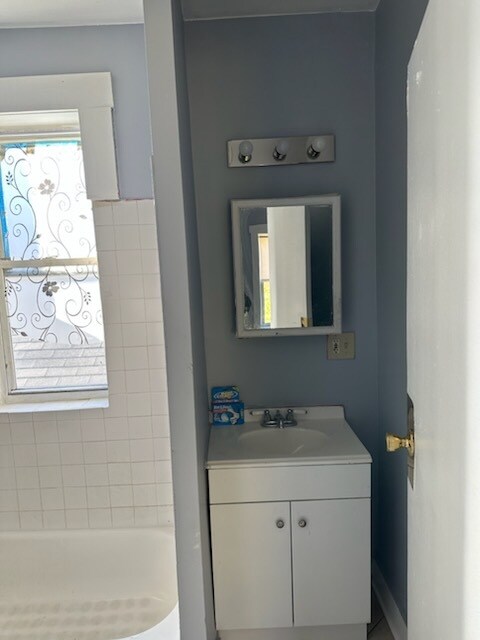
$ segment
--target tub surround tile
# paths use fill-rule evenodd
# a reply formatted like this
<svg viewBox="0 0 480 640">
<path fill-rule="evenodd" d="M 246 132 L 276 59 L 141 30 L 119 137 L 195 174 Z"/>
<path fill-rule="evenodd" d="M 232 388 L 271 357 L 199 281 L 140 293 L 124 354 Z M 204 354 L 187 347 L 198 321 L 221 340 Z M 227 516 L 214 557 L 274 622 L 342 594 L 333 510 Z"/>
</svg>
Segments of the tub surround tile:
<svg viewBox="0 0 480 640">
<path fill-rule="evenodd" d="M 171 525 L 173 521 L 168 410 L 163 321 L 154 201 L 96 202 L 94 209 L 104 314 L 109 395 L 109 408 L 103 409 L 0 415 L 0 530 L 72 529 Z"/>
<path fill-rule="evenodd" d="M 108 463 L 108 471 L 109 481 L 110 485 L 122 485 L 131 484 L 132 480 L 131 471 L 131 465 L 128 463 Z"/>
<path fill-rule="evenodd" d="M 1 468 L 0 466 L 0 486 L 1 490 L 15 490 L 17 487 L 17 478 L 16 471 L 15 467 L 7 467 Z M 19 487 L 22 488 L 27 488 L 25 487 Z"/>
<path fill-rule="evenodd" d="M 130 440 L 131 457 L 131 461 L 134 462 L 150 461 L 155 460 L 154 447 L 154 442 L 153 438 L 145 438 L 147 439 Z"/>
<path fill-rule="evenodd" d="M 110 486 L 110 499 L 112 507 L 130 507 L 134 505 L 132 486 L 130 485 L 120 485 L 116 486 Z"/>
<path fill-rule="evenodd" d="M 85 469 L 86 483 L 87 486 L 108 486 L 109 484 L 108 469 L 107 464 L 93 464 L 91 465 L 85 465 Z"/>
<path fill-rule="evenodd" d="M 124 417 L 119 417 L 117 418 L 109 418 L 105 419 L 105 424 L 106 440 L 110 441 L 129 440 L 129 428 L 128 419 Z"/>
<path fill-rule="evenodd" d="M 52 511 L 44 510 L 43 515 L 43 521 L 44 529 L 53 530 L 60 530 L 66 528 L 66 516 L 64 510 L 56 510 Z"/>
<path fill-rule="evenodd" d="M 31 444 L 35 442 L 35 439 L 33 426 L 33 422 L 27 422 L 25 423 L 16 423 L 12 429 L 11 427 L 11 442 L 14 444 Z"/>
<path fill-rule="evenodd" d="M 20 529 L 20 518 L 19 513 L 17 508 L 14 509 L 16 510 L 8 512 L 0 512 L 0 531 L 14 531 Z"/>
<path fill-rule="evenodd" d="M 39 475 L 40 487 L 43 488 L 62 487 L 63 485 L 62 474 L 60 466 L 46 466 L 38 469 Z"/>
<path fill-rule="evenodd" d="M 35 441 L 37 444 L 50 443 L 59 443 L 59 434 L 56 422 L 42 422 L 33 424 L 34 435 L 35 437 Z M 16 424 L 15 427 L 16 430 Z"/>
<path fill-rule="evenodd" d="M 82 529 L 89 528 L 88 511 L 85 507 L 85 509 L 66 509 L 66 529 Z"/>
<path fill-rule="evenodd" d="M 127 528 L 135 526 L 135 523 L 133 507 L 128 507 L 124 508 L 112 508 L 112 521 L 113 527 L 122 528 L 124 527 Z"/>
<path fill-rule="evenodd" d="M 111 508 L 111 503 L 110 492 L 113 487 L 111 488 L 107 486 L 94 486 L 90 487 L 87 487 L 87 504 L 89 509 Z"/>
<path fill-rule="evenodd" d="M 86 488 L 82 487 L 64 487 L 65 508 L 73 510 L 74 509 L 87 509 L 87 499 Z"/>
<path fill-rule="evenodd" d="M 9 445 L 12 443 L 10 427 L 10 424 L 8 424 L 0 423 L 0 445 Z M 5 414 L 2 414 L 2 418 L 3 416 Z"/>
<path fill-rule="evenodd" d="M 81 428 L 81 423 L 80 419 L 73 419 L 75 420 L 64 421 L 62 420 L 58 422 L 58 441 L 61 443 L 79 443 L 82 441 Z"/>
<path fill-rule="evenodd" d="M 133 485 L 133 503 L 135 507 L 142 506 L 155 506 L 158 504 L 157 501 L 156 484 L 144 484 L 142 485 Z"/>
<path fill-rule="evenodd" d="M 36 445 L 32 444 L 26 444 L 22 445 L 13 445 L 13 457 L 15 466 L 18 467 L 20 466 L 27 467 L 27 466 L 34 467 L 38 466 Z M 0 458 L 0 464 L 2 464 L 1 457 Z M 8 449 L 5 446 L 4 449 Z M 9 466 L 7 465 L 1 465 L 4 466 Z"/>
<path fill-rule="evenodd" d="M 13 511 L 18 510 L 18 495 L 16 490 L 0 490 L 0 512 L 9 512 Z"/>
<path fill-rule="evenodd" d="M 73 442 L 63 443 L 60 446 L 60 454 L 62 465 L 84 464 L 84 448 L 82 445 L 81 440 L 77 442 Z"/>
<path fill-rule="evenodd" d="M 136 462 L 132 463 L 131 467 L 132 475 L 132 482 L 134 485 L 149 484 L 154 484 L 156 480 L 155 465 L 154 461 L 149 461 L 145 462 Z"/>
<path fill-rule="evenodd" d="M 16 479 L 16 487 L 19 489 L 36 489 L 40 487 L 39 478 L 39 469 L 36 467 L 18 467 L 15 469 Z"/>
<path fill-rule="evenodd" d="M 40 530 L 44 528 L 43 517 L 43 511 L 20 511 L 20 529 L 33 531 L 34 530 Z"/>
<path fill-rule="evenodd" d="M 103 508 L 94 509 L 88 509 L 89 525 L 90 528 L 100 528 L 100 529 L 112 527 L 112 514 L 111 509 Z"/>
<path fill-rule="evenodd" d="M 51 466 L 60 464 L 60 447 L 58 443 L 50 443 L 48 444 L 40 444 L 36 445 L 36 449 L 38 464 L 39 467 L 44 466 Z"/>
<path fill-rule="evenodd" d="M 144 527 L 158 526 L 158 516 L 157 507 L 147 506 L 145 507 L 134 507 L 134 518 L 135 526 Z"/>
<path fill-rule="evenodd" d="M 130 462 L 130 448 L 128 440 L 114 440 L 106 443 L 107 449 L 107 462 Z"/>
<path fill-rule="evenodd" d="M 79 487 L 86 486 L 85 465 L 67 465 L 62 467 L 62 471 L 63 485 L 66 487 Z"/>
<path fill-rule="evenodd" d="M 41 490 L 41 502 L 43 510 L 46 511 L 63 510 L 65 507 L 63 488 L 46 488 Z"/>
<path fill-rule="evenodd" d="M 86 465 L 87 464 L 93 464 L 106 463 L 107 461 L 106 442 L 86 442 L 83 446 L 83 452 Z"/>
</svg>

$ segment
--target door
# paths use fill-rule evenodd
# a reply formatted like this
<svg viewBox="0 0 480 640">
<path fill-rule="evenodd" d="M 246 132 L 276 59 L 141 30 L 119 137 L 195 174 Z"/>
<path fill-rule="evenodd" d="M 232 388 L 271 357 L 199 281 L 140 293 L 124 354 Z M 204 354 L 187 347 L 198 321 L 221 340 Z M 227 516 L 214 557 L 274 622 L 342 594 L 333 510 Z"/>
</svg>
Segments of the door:
<svg viewBox="0 0 480 640">
<path fill-rule="evenodd" d="M 307 626 L 367 623 L 370 619 L 370 581 L 371 565 L 370 538 L 370 499 L 344 499 L 337 500 L 301 501 L 292 503 L 292 547 L 294 627 Z"/>
<path fill-rule="evenodd" d="M 275 628 L 292 626 L 292 612 L 290 506 L 288 502 L 211 505 L 211 531 L 216 623 L 218 630 Z"/>
<path fill-rule="evenodd" d="M 480 455 L 478 434 L 480 426 L 480 6 L 478 0 L 431 0 L 410 62 L 408 76 L 408 232 L 407 325 L 408 391 L 415 408 L 416 450 L 414 488 L 408 487 L 408 616 L 409 640 L 477 640 L 480 632 L 480 498 Z"/>
</svg>

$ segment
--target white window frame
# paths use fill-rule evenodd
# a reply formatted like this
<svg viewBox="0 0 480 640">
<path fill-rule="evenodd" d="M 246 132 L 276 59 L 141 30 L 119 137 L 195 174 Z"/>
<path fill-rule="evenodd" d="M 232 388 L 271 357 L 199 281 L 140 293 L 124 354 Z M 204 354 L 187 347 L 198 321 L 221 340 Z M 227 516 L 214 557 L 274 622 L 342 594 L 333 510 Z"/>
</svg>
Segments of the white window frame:
<svg viewBox="0 0 480 640">
<path fill-rule="evenodd" d="M 115 200 L 119 199 L 112 115 L 114 105 L 111 74 L 107 72 L 0 78 L 0 113 L 77 110 L 79 114 L 87 198 L 93 201 Z M 0 320 L 2 327 L 0 338 L 1 358 L 5 365 L 0 367 L 0 413 L 26 412 L 76 409 L 108 406 L 108 390 L 91 389 L 54 392 L 27 392 L 10 394 L 9 370 L 11 354 L 4 341 L 8 338 L 9 325 L 6 316 L 6 307 L 0 303 Z M 50 261 L 46 260 L 34 261 L 48 266 Z M 9 260 L 10 267 L 15 265 Z"/>
</svg>

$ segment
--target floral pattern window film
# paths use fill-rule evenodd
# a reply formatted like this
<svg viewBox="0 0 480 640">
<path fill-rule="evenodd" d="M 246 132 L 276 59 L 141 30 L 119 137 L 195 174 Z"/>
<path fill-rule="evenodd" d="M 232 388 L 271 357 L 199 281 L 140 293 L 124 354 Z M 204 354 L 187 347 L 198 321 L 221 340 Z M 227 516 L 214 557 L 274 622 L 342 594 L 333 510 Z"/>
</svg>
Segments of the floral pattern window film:
<svg viewBox="0 0 480 640">
<path fill-rule="evenodd" d="M 12 393 L 39 391 L 107 388 L 104 335 L 92 207 L 86 195 L 81 140 L 70 137 L 64 140 L 41 140 L 0 143 L 0 215 L 3 245 L 2 271 L 9 331 L 11 360 L 10 384 Z"/>
</svg>

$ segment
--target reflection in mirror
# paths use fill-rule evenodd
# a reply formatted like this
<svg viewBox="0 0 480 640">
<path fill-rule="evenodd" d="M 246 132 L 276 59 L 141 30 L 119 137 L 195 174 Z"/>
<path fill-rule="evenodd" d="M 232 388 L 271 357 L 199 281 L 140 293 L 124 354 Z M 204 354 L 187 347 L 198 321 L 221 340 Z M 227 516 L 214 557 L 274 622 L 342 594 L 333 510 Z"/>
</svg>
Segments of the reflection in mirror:
<svg viewBox="0 0 480 640">
<path fill-rule="evenodd" d="M 238 201 L 232 203 L 236 283 L 237 332 L 240 337 L 266 335 L 282 335 L 337 332 L 340 327 L 340 249 L 339 225 L 340 205 L 338 196 L 276 201 Z"/>
</svg>

